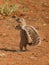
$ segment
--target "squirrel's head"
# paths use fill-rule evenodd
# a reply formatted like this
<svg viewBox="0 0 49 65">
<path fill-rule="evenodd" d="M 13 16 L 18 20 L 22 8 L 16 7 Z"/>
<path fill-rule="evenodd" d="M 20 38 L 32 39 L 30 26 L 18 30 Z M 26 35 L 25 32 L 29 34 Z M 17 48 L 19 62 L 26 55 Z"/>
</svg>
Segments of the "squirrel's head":
<svg viewBox="0 0 49 65">
<path fill-rule="evenodd" d="M 16 21 L 22 25 L 22 26 L 26 25 L 24 18 L 17 18 Z"/>
</svg>

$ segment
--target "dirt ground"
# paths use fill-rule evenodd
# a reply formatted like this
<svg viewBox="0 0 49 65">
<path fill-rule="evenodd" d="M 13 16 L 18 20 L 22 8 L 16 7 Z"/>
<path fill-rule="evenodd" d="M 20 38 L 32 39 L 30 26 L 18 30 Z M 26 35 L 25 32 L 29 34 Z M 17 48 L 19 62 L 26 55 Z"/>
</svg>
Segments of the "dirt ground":
<svg viewBox="0 0 49 65">
<path fill-rule="evenodd" d="M 34 26 L 39 32 L 41 39 L 41 44 L 38 46 L 28 46 L 28 51 L 24 52 L 20 52 L 19 49 L 20 35 L 20 31 L 16 30 L 15 28 L 17 24 L 15 20 L 10 16 L 5 16 L 7 17 L 0 15 L 0 65 L 49 65 L 49 0 L 10 0 L 9 3 L 13 3 L 18 5 L 16 6 L 19 6 L 19 10 L 15 13 L 10 14 L 13 15 L 17 15 L 15 16 L 21 17 L 25 19 L 27 24 L 30 25 Z M 0 5 L 3 4 L 4 4 L 4 0 L 0 0 Z"/>
</svg>

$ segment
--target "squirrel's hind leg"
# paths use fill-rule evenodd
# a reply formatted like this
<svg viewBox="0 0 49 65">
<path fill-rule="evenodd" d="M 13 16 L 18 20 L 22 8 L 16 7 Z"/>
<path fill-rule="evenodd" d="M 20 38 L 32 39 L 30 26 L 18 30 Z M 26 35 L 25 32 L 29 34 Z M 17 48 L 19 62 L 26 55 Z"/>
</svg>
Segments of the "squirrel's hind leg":
<svg viewBox="0 0 49 65">
<path fill-rule="evenodd" d="M 24 45 L 24 50 L 27 51 L 27 45 L 28 44 Z"/>
<path fill-rule="evenodd" d="M 23 51 L 23 45 L 24 44 L 20 43 L 20 51 Z"/>
</svg>

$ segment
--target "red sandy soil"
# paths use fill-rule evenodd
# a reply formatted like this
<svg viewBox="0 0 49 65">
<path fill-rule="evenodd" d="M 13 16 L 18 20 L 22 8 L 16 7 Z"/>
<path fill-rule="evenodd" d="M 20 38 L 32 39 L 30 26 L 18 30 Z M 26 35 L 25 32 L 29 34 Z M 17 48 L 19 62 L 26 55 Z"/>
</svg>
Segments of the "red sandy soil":
<svg viewBox="0 0 49 65">
<path fill-rule="evenodd" d="M 13 20 L 11 16 L 7 17 L 9 16 L 5 17 L 0 15 L 0 65 L 49 65 L 49 0 L 23 0 L 25 1 L 21 0 L 10 0 L 9 3 L 14 3 L 18 5 L 19 6 L 19 10 L 17 12 L 12 14 L 13 15 L 20 16 L 18 17 L 23 17 L 26 21 L 27 24 L 30 25 L 34 26 L 39 32 L 39 33 L 41 37 L 41 44 L 38 46 L 28 46 L 28 51 L 24 52 L 20 52 L 19 49 L 20 35 L 20 31 L 16 30 L 15 28 L 17 24 L 15 20 L 14 19 Z M 28 11 L 25 11 L 24 13 L 23 9 L 24 7 L 28 8 Z M 4 0 L 0 0 L 0 4 L 3 4 L 4 2 Z"/>
</svg>

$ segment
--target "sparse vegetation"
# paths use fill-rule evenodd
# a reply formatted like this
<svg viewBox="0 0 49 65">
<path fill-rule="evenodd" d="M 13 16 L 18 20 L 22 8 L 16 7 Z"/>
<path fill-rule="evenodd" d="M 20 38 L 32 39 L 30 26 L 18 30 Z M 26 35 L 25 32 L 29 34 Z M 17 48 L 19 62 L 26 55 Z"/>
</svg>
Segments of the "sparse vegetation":
<svg viewBox="0 0 49 65">
<path fill-rule="evenodd" d="M 27 12 L 28 10 L 27 6 L 26 8 L 25 6 L 23 9 L 23 12 Z"/>
<path fill-rule="evenodd" d="M 8 6 L 8 1 L 10 0 L 5 0 L 5 4 L 2 6 L 0 6 L 0 14 L 10 15 L 12 12 L 16 12 L 18 8 L 15 4 L 10 4 L 10 6 Z"/>
</svg>

